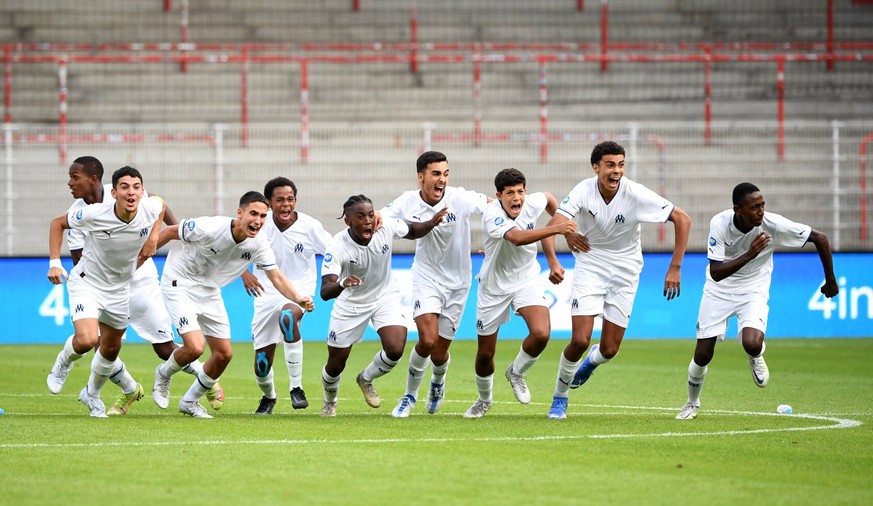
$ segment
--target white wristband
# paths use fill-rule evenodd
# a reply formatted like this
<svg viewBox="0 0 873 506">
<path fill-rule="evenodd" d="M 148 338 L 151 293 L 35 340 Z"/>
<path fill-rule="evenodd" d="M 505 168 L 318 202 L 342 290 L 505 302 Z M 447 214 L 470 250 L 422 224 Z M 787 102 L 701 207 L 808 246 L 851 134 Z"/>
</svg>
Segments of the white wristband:
<svg viewBox="0 0 873 506">
<path fill-rule="evenodd" d="M 342 287 L 340 288 L 345 288 L 344 282 L 349 278 L 347 277 L 345 277 L 339 280 L 339 285 Z"/>
<path fill-rule="evenodd" d="M 63 265 L 61 260 L 62 259 L 59 258 L 55 259 L 50 259 L 49 263 L 49 267 L 52 268 L 58 268 L 63 269 Z"/>
</svg>

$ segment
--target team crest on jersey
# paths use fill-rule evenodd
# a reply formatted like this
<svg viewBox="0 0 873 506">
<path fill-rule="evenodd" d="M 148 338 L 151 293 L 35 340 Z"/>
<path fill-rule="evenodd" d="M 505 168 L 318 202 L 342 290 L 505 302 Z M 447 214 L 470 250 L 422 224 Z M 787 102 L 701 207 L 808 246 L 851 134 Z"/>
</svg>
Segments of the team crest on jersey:
<svg viewBox="0 0 873 506">
<path fill-rule="evenodd" d="M 504 223 L 504 219 L 501 217 L 497 217 L 496 219 L 495 217 L 494 224 L 497 226 L 499 226 L 503 224 Z"/>
<path fill-rule="evenodd" d="M 251 261 L 252 257 L 250 252 L 243 252 L 240 258 L 244 260 Z"/>
<path fill-rule="evenodd" d="M 328 338 L 328 341 L 332 342 L 336 342 L 337 340 L 337 336 L 335 331 L 334 330 L 330 330 Z"/>
<path fill-rule="evenodd" d="M 422 307 L 421 306 L 420 300 L 416 299 L 414 305 L 414 310 L 418 310 Z"/>
<path fill-rule="evenodd" d="M 625 218 L 622 214 L 618 214 L 615 219 L 615 223 L 625 223 Z"/>
<path fill-rule="evenodd" d="M 484 325 L 481 319 L 477 319 L 476 326 L 478 330 L 484 330 Z"/>
<path fill-rule="evenodd" d="M 455 222 L 457 219 L 455 214 L 453 213 L 448 213 L 445 220 L 447 223 L 451 222 Z"/>
<path fill-rule="evenodd" d="M 382 247 L 382 253 L 384 254 L 388 252 L 390 248 L 389 245 L 385 244 Z"/>
<path fill-rule="evenodd" d="M 85 310 L 82 304 L 77 304 L 74 311 L 75 313 L 79 313 Z"/>
<path fill-rule="evenodd" d="M 534 223 L 528 223 L 526 227 L 527 230 L 533 230 L 534 228 Z"/>
<path fill-rule="evenodd" d="M 301 253 L 304 251 L 304 247 L 302 243 L 298 243 L 295 247 L 294 251 L 297 253 Z"/>
<path fill-rule="evenodd" d="M 715 238 L 714 237 L 710 237 L 709 240 L 709 245 L 711 246 L 715 246 L 717 242 Z"/>
<path fill-rule="evenodd" d="M 571 304 L 571 309 L 578 309 L 578 300 L 577 298 L 573 298 Z"/>
<path fill-rule="evenodd" d="M 181 317 L 179 320 L 178 328 L 179 327 L 183 327 L 187 325 L 188 325 L 188 319 L 185 317 Z"/>
<path fill-rule="evenodd" d="M 143 237 L 148 235 L 149 233 L 149 229 L 147 228 L 142 228 L 140 232 L 140 237 Z"/>
</svg>

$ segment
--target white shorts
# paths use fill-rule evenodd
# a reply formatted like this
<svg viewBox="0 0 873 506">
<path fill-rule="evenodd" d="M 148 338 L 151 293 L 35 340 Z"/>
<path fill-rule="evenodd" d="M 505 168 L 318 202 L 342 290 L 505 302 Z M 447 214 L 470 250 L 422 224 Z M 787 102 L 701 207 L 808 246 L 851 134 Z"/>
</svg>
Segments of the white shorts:
<svg viewBox="0 0 873 506">
<path fill-rule="evenodd" d="M 729 318 L 736 315 L 738 320 L 739 335 L 743 328 L 754 328 L 766 333 L 769 310 L 768 301 L 769 297 L 767 293 L 750 293 L 741 297 L 735 294 L 725 294 L 705 288 L 700 304 L 697 325 L 697 339 L 703 339 L 717 337 L 719 341 L 724 340 Z"/>
<path fill-rule="evenodd" d="M 301 307 L 293 302 L 278 294 L 271 294 L 267 300 L 256 300 L 252 322 L 251 326 L 252 330 L 252 340 L 254 349 L 258 350 L 270 345 L 281 343 L 285 341 L 285 336 L 280 324 L 280 319 L 282 312 L 282 308 L 287 304 L 298 307 Z M 304 316 L 306 312 L 302 309 Z"/>
<path fill-rule="evenodd" d="M 178 333 L 182 335 L 192 331 L 201 330 L 204 335 L 217 338 L 231 339 L 229 320 L 221 293 L 219 288 L 199 285 L 195 286 L 172 286 L 173 281 L 163 280 L 161 286 L 164 302 Z"/>
<path fill-rule="evenodd" d="M 377 331 L 383 327 L 396 325 L 406 328 L 406 318 L 399 294 L 393 293 L 374 304 L 366 307 L 350 307 L 335 303 L 331 314 L 327 344 L 332 347 L 339 348 L 347 348 L 357 343 L 361 342 L 368 323 L 372 322 L 373 326 Z"/>
<path fill-rule="evenodd" d="M 81 319 L 95 319 L 115 329 L 126 329 L 129 321 L 129 285 L 125 285 L 122 289 L 111 292 L 88 283 L 85 278 L 79 275 L 74 275 L 68 278 L 67 285 L 71 315 L 71 320 L 75 322 Z"/>
<path fill-rule="evenodd" d="M 159 344 L 169 342 L 174 338 L 171 319 L 164 303 L 158 278 L 149 276 L 145 277 L 135 276 L 130 285 L 130 325 L 142 339 L 152 344 Z"/>
<path fill-rule="evenodd" d="M 470 289 L 470 285 L 456 289 L 449 289 L 438 285 L 423 277 L 413 276 L 413 292 L 415 299 L 414 304 L 413 319 L 423 314 L 438 314 L 439 335 L 446 339 L 452 340 L 460 323 L 467 301 Z"/>
<path fill-rule="evenodd" d="M 636 264 L 618 265 L 607 264 L 596 267 L 587 262 L 583 264 L 576 262 L 571 288 L 571 316 L 601 316 L 606 320 L 623 328 L 627 328 L 639 282 L 640 269 Z"/>
<path fill-rule="evenodd" d="M 548 308 L 548 302 L 546 298 L 543 284 L 541 278 L 534 278 L 514 292 L 497 294 L 486 292 L 480 287 L 477 294 L 477 319 L 476 326 L 478 335 L 490 335 L 496 333 L 500 326 L 510 320 L 510 311 L 517 313 L 519 309 L 529 306 L 543 306 Z"/>
</svg>

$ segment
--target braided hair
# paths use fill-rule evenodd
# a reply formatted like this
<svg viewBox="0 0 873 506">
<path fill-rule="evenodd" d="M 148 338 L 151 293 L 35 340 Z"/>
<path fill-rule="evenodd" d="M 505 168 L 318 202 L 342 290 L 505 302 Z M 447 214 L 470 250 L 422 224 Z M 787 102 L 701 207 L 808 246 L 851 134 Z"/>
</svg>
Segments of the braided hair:
<svg viewBox="0 0 873 506">
<path fill-rule="evenodd" d="M 372 204 L 371 199 L 361 194 L 357 195 L 350 196 L 346 201 L 343 206 L 343 214 L 337 219 L 341 219 L 346 216 L 348 209 L 356 205 L 364 202 Z"/>
</svg>

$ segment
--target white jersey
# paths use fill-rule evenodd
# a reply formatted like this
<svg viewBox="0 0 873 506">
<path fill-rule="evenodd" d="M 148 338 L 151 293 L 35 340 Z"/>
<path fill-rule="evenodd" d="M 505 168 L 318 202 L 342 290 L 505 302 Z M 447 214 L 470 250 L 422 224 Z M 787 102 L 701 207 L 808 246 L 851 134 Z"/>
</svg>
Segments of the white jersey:
<svg viewBox="0 0 873 506">
<path fill-rule="evenodd" d="M 317 283 L 317 274 L 316 255 L 324 255 L 328 244 L 332 238 L 319 221 L 309 215 L 296 211 L 297 217 L 296 221 L 284 231 L 280 231 L 274 221 L 272 211 L 270 211 L 258 235 L 266 238 L 274 252 L 278 267 L 300 294 L 314 296 Z M 264 288 L 262 296 L 255 298 L 255 307 L 266 304 L 274 305 L 269 299 L 282 296 L 271 283 L 263 270 L 256 269 L 254 273 Z"/>
<path fill-rule="evenodd" d="M 266 238 L 260 234 L 253 238 L 246 238 L 238 244 L 232 234 L 233 218 L 221 216 L 211 216 L 186 219 L 179 224 L 179 241 L 173 243 L 167 256 L 162 279 L 163 283 L 182 280 L 187 284 L 221 288 L 237 278 L 253 263 L 260 269 L 269 270 L 278 268 L 275 255 Z"/>
<path fill-rule="evenodd" d="M 139 252 L 150 234 L 163 209 L 163 202 L 158 198 L 153 197 L 140 200 L 136 214 L 130 222 L 125 222 L 119 219 L 115 210 L 115 200 L 92 204 L 69 212 L 66 217 L 70 228 L 86 232 L 82 258 L 69 275 L 82 276 L 108 290 L 118 290 L 128 284 L 134 275 Z"/>
<path fill-rule="evenodd" d="M 559 205 L 558 213 L 577 221 L 577 232 L 587 237 L 591 248 L 589 252 L 574 252 L 576 263 L 592 262 L 599 265 L 606 264 L 627 263 L 636 264 L 633 270 L 642 269 L 641 223 L 665 223 L 675 207 L 672 203 L 644 186 L 626 178 L 621 178 L 618 190 L 612 200 L 607 204 L 599 190 L 597 177 L 592 177 L 579 182 Z"/>
<path fill-rule="evenodd" d="M 514 220 L 508 217 L 503 209 L 499 200 L 495 200 L 485 206 L 482 218 L 484 237 L 485 258 L 477 278 L 481 289 L 491 293 L 513 293 L 532 279 L 539 278 L 540 268 L 537 258 L 537 242 L 522 246 L 516 246 L 503 238 L 511 229 L 530 230 L 536 228 L 536 222 L 547 206 L 547 199 L 544 193 L 527 194 L 519 216 Z"/>
<path fill-rule="evenodd" d="M 84 247 L 87 231 L 70 229 L 67 232 L 67 242 L 69 251 L 82 250 Z M 136 271 L 133 279 L 141 279 L 147 277 L 158 278 L 158 272 L 155 264 L 152 258 L 148 258 Z M 115 202 L 111 195 L 112 185 L 106 183 L 103 187 L 103 198 L 102 202 L 110 201 Z M 75 200 L 68 210 L 67 213 L 86 207 L 88 204 L 80 198 Z M 148 194 L 145 190 L 143 194 L 143 199 L 148 198 Z"/>
<path fill-rule="evenodd" d="M 707 249 L 707 259 L 722 262 L 733 260 L 746 253 L 757 235 L 762 232 L 772 237 L 771 243 L 754 258 L 735 273 L 716 283 L 711 277 L 709 264 L 706 268 L 706 283 L 705 288 L 731 294 L 744 294 L 769 291 L 773 266 L 772 256 L 775 249 L 779 247 L 801 247 L 808 241 L 812 228 L 806 225 L 794 222 L 778 214 L 765 212 L 762 225 L 744 233 L 737 229 L 733 222 L 734 210 L 728 209 L 714 216 L 711 221 Z"/>
<path fill-rule="evenodd" d="M 448 212 L 442 222 L 425 236 L 416 240 L 416 249 L 411 271 L 450 290 L 469 286 L 471 282 L 471 246 L 469 217 L 473 214 L 481 214 L 488 200 L 484 194 L 455 187 L 446 187 L 443 198 L 433 207 L 422 199 L 419 190 L 406 191 L 381 211 L 383 217 L 391 217 L 410 222 L 427 222 L 438 212 L 447 207 Z"/>
<path fill-rule="evenodd" d="M 322 268 L 322 277 L 335 274 L 339 280 L 354 274 L 364 282 L 361 286 L 346 287 L 337 298 L 337 303 L 348 305 L 370 305 L 378 301 L 390 292 L 399 292 L 399 288 L 394 284 L 391 273 L 392 244 L 394 238 L 402 238 L 408 234 L 409 228 L 405 221 L 383 217 L 382 227 L 374 233 L 367 245 L 358 244 L 351 237 L 347 228 L 334 236 L 324 257 Z"/>
</svg>

